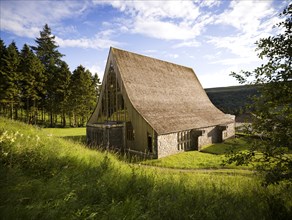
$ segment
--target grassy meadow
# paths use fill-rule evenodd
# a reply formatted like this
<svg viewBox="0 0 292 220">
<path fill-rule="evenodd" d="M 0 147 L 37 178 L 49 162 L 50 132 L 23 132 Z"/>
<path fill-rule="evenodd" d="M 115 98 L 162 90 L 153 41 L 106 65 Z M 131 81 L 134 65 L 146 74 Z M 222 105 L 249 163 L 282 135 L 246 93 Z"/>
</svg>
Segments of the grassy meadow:
<svg viewBox="0 0 292 220">
<path fill-rule="evenodd" d="M 77 128 L 43 128 L 43 130 L 48 136 L 61 137 L 66 139 L 71 140 L 85 144 L 86 142 L 86 128 L 84 127 L 79 127 Z"/>
<path fill-rule="evenodd" d="M 292 194 L 284 185 L 270 186 L 266 188 L 261 186 L 260 177 L 256 175 L 244 175 L 240 172 L 226 173 L 196 171 L 186 172 L 179 169 L 170 169 L 158 168 L 137 163 L 129 163 L 119 160 L 117 155 L 90 149 L 76 140 L 72 141 L 66 137 L 83 136 L 82 130 L 58 131 L 37 128 L 0 117 L 0 219 L 287 219 L 291 218 Z M 195 165 L 199 168 L 216 167 L 212 162 L 214 154 L 205 153 L 210 160 L 203 165 Z M 189 164 L 195 163 L 198 156 L 195 152 L 186 152 L 185 160 L 190 160 Z"/>
</svg>

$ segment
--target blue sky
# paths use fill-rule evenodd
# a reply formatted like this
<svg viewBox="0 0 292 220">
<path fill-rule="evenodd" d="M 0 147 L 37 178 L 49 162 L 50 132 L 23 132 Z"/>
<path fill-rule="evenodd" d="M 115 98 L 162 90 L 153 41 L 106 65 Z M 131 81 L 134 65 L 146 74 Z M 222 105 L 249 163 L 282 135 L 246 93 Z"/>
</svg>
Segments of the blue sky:
<svg viewBox="0 0 292 220">
<path fill-rule="evenodd" d="M 32 0 L 1 0 L 0 17 L 1 38 L 8 46 L 14 39 L 20 51 L 24 43 L 35 45 L 35 38 L 39 36 L 39 32 L 46 22 L 52 30 L 52 34 L 56 36 L 56 42 L 59 46 L 59 51 L 66 56 L 62 58 L 67 62 L 72 72 L 80 64 L 88 68 L 91 72 L 96 73 L 102 78 L 110 46 L 127 50 L 193 68 L 204 88 L 237 85 L 236 80 L 229 76 L 231 71 L 252 70 L 262 62 L 256 55 L 254 43 L 259 39 L 277 33 L 273 26 L 279 19 L 278 15 L 289 2 L 285 0 L 229 0 L 159 1 L 105 1 L 89 0 L 85 1 L 79 0 L 58 1 Z"/>
</svg>

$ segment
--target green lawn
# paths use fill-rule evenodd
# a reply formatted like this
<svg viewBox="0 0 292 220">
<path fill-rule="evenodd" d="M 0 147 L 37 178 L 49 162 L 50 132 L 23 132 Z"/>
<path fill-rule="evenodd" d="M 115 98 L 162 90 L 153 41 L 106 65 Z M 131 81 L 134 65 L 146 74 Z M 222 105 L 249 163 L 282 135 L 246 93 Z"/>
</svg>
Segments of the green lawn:
<svg viewBox="0 0 292 220">
<path fill-rule="evenodd" d="M 225 158 L 225 154 L 231 150 L 236 151 L 244 150 L 248 147 L 246 142 L 244 138 L 235 138 L 233 139 L 229 139 L 222 143 L 216 144 L 211 145 L 206 147 L 200 152 L 196 151 L 192 151 L 184 152 L 169 156 L 164 158 L 153 160 L 149 160 L 141 162 L 143 164 L 163 167 L 183 169 L 223 169 L 221 168 L 244 169 L 250 168 L 252 167 L 240 166 L 240 167 L 233 165 L 227 165 L 223 166 L 222 163 Z"/>
<path fill-rule="evenodd" d="M 82 143 L 86 144 L 86 128 L 84 127 L 79 128 L 79 127 L 77 128 L 43 128 L 44 132 L 49 136 L 62 137 L 62 138 L 76 142 Z"/>
<path fill-rule="evenodd" d="M 84 127 L 79 128 L 79 127 L 77 128 L 46 128 L 42 129 L 49 135 L 52 135 L 60 137 L 69 136 L 82 136 L 86 135 L 86 128 Z"/>
<path fill-rule="evenodd" d="M 276 186 L 262 187 L 258 176 L 225 173 L 207 172 L 183 172 L 175 170 L 141 166 L 120 161 L 113 154 L 89 149 L 82 145 L 54 135 L 48 135 L 46 130 L 37 129 L 32 126 L 9 120 L 0 117 L 0 219 L 118 219 L 247 219 L 290 219 L 292 212 L 292 191 L 281 184 Z"/>
</svg>

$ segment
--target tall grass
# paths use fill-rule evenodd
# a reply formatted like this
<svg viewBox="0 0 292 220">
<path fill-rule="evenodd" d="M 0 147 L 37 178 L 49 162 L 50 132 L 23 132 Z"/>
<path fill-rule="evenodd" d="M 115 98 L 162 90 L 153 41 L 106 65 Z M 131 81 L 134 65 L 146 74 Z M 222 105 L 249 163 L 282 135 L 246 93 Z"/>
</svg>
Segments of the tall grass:
<svg viewBox="0 0 292 220">
<path fill-rule="evenodd" d="M 52 136 L 31 126 L 0 118 L 0 219 L 282 219 L 291 217 L 291 191 L 287 191 L 282 185 L 263 188 L 256 177 L 247 176 L 209 173 L 189 173 L 151 168 L 121 162 L 112 154 L 88 149 L 83 145 Z"/>
</svg>

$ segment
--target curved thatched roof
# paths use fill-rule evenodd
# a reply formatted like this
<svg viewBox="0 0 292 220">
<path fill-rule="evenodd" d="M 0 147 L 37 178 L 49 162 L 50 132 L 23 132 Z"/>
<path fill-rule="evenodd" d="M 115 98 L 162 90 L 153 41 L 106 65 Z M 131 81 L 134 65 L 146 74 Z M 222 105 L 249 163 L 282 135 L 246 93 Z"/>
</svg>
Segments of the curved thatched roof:
<svg viewBox="0 0 292 220">
<path fill-rule="evenodd" d="M 158 134 L 163 134 L 192 129 L 206 127 L 233 122 L 233 120 L 215 107 L 210 101 L 194 72 L 191 68 L 186 67 L 144 56 L 114 48 L 111 48 L 111 52 L 116 63 L 127 94 L 133 106 Z"/>
</svg>

